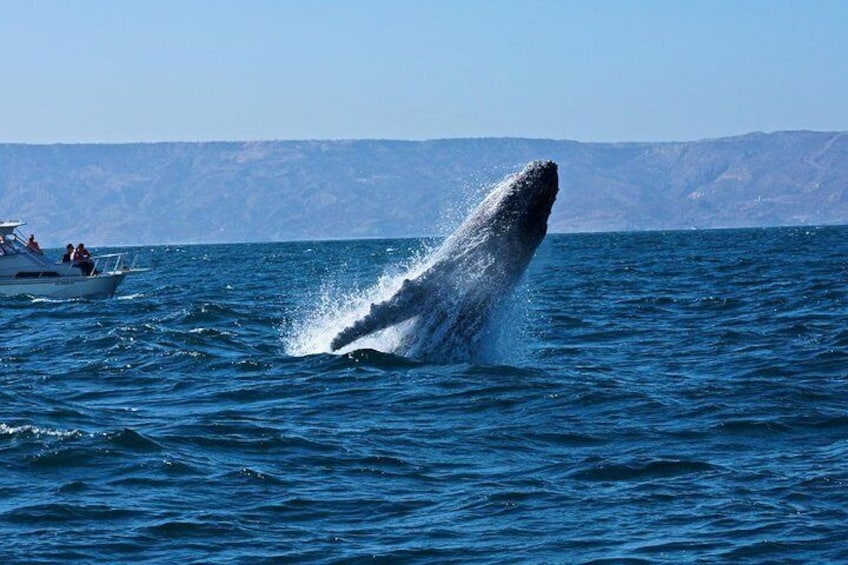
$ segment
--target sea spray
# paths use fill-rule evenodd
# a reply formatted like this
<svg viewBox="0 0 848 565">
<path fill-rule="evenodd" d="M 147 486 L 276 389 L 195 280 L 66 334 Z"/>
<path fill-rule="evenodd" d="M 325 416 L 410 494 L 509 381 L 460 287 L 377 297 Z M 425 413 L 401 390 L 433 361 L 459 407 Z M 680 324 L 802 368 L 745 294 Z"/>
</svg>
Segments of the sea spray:
<svg viewBox="0 0 848 565">
<path fill-rule="evenodd" d="M 383 272 L 371 287 L 346 287 L 341 280 L 343 273 L 336 273 L 335 278 L 324 280 L 314 295 L 307 296 L 284 335 L 284 347 L 287 355 L 300 356 L 330 352 L 330 343 L 337 333 L 367 313 L 371 304 L 385 300 L 397 292 L 405 279 L 415 275 L 425 268 L 432 250 L 426 242 L 421 247 L 399 262 L 386 265 Z M 408 324 L 401 324 L 361 339 L 357 345 L 358 350 L 368 348 L 390 353 L 395 351 L 402 335 Z"/>
<path fill-rule="evenodd" d="M 371 287 L 345 287 L 339 278 L 324 280 L 313 294 L 307 295 L 295 312 L 288 328 L 283 330 L 283 343 L 286 354 L 296 357 L 330 352 L 330 343 L 334 336 L 357 319 L 367 314 L 372 304 L 382 302 L 396 293 L 405 281 L 418 275 L 429 266 L 438 248 L 432 241 L 422 243 L 420 248 L 398 263 L 386 265 L 384 271 Z M 511 296 L 504 296 L 488 318 L 489 324 L 479 332 L 480 340 L 472 344 L 456 342 L 438 358 L 429 357 L 433 360 L 474 362 L 490 364 L 510 363 L 519 365 L 525 357 L 527 303 L 530 292 L 526 284 L 521 284 Z M 354 349 L 372 349 L 388 353 L 416 357 L 422 352 L 415 346 L 413 337 L 417 323 L 415 318 L 364 337 L 340 352 L 344 353 Z M 441 332 L 447 332 L 460 312 L 451 309 L 451 317 L 443 322 Z"/>
</svg>

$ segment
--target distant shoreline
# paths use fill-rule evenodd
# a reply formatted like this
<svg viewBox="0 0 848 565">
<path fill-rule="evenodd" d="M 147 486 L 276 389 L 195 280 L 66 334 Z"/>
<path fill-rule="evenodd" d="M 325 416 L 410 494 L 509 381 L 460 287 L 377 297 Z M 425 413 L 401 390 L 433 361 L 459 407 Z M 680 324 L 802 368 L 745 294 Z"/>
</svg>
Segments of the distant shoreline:
<svg viewBox="0 0 848 565">
<path fill-rule="evenodd" d="M 5 188 L 2 216 L 23 219 L 45 248 L 72 242 L 162 241 L 218 242 L 347 240 L 407 237 L 446 232 L 491 186 L 535 159 L 551 159 L 559 164 L 560 192 L 549 219 L 550 233 L 618 232 L 840 224 L 848 223 L 848 159 L 848 133 L 796 131 L 745 135 L 692 142 L 581 143 L 576 141 L 515 138 L 476 138 L 421 141 L 382 140 L 35 145 L 0 145 L 0 185 Z M 85 202 L 85 216 L 81 215 L 67 202 Z"/>
</svg>

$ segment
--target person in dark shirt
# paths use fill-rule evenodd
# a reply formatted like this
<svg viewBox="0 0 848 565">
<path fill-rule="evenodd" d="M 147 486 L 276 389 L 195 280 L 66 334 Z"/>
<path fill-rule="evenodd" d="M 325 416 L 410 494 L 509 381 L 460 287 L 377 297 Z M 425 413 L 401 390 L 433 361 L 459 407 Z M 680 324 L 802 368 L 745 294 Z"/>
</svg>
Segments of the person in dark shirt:
<svg viewBox="0 0 848 565">
<path fill-rule="evenodd" d="M 73 245 L 69 243 L 66 247 L 66 251 L 62 258 L 62 263 L 69 263 L 71 262 L 74 249 Z"/>
</svg>

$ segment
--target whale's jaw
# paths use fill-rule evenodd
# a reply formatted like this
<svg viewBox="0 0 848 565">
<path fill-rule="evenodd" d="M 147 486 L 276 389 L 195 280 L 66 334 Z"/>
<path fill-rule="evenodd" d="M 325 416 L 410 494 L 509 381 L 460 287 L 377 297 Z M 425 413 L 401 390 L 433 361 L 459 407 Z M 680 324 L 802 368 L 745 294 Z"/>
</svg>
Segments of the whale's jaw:
<svg viewBox="0 0 848 565">
<path fill-rule="evenodd" d="M 331 344 L 331 350 L 336 351 L 371 333 L 411 320 L 394 353 L 414 357 L 448 357 L 446 350 L 472 350 L 480 344 L 493 317 L 494 307 L 508 295 L 518 283 L 547 231 L 547 222 L 558 191 L 557 165 L 551 161 L 534 161 L 518 173 L 507 178 L 494 188 L 432 256 L 420 274 L 405 281 L 395 294 L 385 301 L 372 304 L 368 312 L 336 335 Z"/>
</svg>

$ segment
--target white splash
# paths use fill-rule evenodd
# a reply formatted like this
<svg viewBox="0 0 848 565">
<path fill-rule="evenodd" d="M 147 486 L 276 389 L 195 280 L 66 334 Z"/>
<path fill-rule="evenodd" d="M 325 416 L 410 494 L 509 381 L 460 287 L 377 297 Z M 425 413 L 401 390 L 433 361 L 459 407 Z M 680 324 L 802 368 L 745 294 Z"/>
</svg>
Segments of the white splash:
<svg viewBox="0 0 848 565">
<path fill-rule="evenodd" d="M 429 254 L 422 257 L 413 257 L 407 265 L 390 265 L 373 286 L 365 289 L 341 290 L 335 282 L 325 281 L 318 294 L 306 308 L 310 309 L 293 321 L 290 331 L 283 338 L 285 351 L 288 355 L 299 356 L 331 352 L 330 344 L 337 334 L 368 312 L 372 304 L 385 301 L 397 292 L 405 279 L 417 276 L 425 269 L 429 262 Z M 373 334 L 358 340 L 355 347 L 351 346 L 336 353 L 344 353 L 350 350 L 368 348 L 386 352 L 395 351 L 410 323 L 404 323 Z"/>
</svg>

